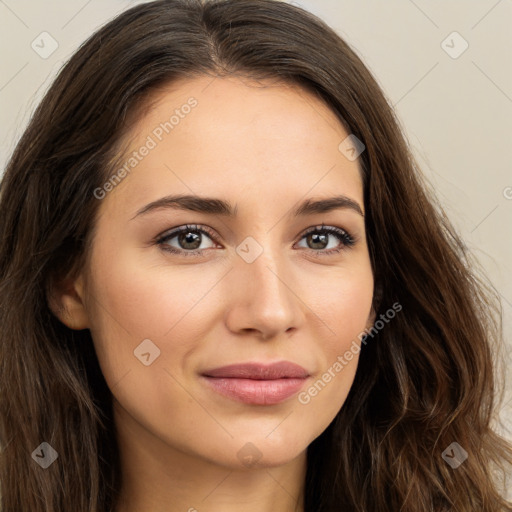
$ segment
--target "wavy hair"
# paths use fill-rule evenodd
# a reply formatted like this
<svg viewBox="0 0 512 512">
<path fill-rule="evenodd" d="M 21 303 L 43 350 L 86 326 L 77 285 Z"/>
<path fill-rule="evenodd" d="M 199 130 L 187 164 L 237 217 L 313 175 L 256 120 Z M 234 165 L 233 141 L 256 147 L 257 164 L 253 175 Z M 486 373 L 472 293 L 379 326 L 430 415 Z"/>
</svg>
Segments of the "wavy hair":
<svg viewBox="0 0 512 512">
<path fill-rule="evenodd" d="M 237 75 L 257 79 L 271 78 L 299 85 L 320 97 L 336 115 L 345 129 L 363 142 L 366 148 L 359 158 L 364 186 L 365 223 L 376 290 L 373 303 L 377 316 L 398 301 L 404 310 L 362 348 L 355 380 L 344 405 L 330 425 L 308 447 L 305 499 L 305 512 L 355 511 L 360 512 L 483 512 L 512 511 L 502 492 L 512 457 L 511 444 L 496 431 L 502 339 L 502 310 L 497 292 L 482 272 L 448 219 L 414 159 L 393 109 L 372 75 L 349 45 L 323 21 L 298 7 L 273 0 L 162 0 L 136 5 L 110 21 L 90 37 L 66 63 L 34 113 L 7 166 L 0 188 L 0 476 L 2 512 L 107 512 L 115 509 L 121 478 L 110 391 L 99 367 L 89 330 L 73 331 L 62 324 L 48 307 L 54 280 L 73 275 L 87 260 L 99 202 L 92 193 L 113 174 L 117 147 L 133 116 L 156 89 L 182 77 Z M 58 462 L 43 470 L 35 461 L 44 441 L 58 452 Z M 455 442 L 465 449 L 469 457 L 455 470 L 442 455 Z"/>
</svg>

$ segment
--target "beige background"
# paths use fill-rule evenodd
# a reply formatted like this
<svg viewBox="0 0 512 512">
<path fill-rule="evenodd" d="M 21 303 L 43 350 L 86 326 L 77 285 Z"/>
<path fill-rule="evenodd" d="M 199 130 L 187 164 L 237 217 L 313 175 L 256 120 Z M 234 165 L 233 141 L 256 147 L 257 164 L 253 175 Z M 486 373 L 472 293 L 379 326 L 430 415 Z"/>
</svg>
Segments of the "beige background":
<svg viewBox="0 0 512 512">
<path fill-rule="evenodd" d="M 301 0 L 294 2 L 323 18 L 351 44 L 374 74 L 397 112 L 413 149 L 448 213 L 469 246 L 485 267 L 503 299 L 505 334 L 509 344 L 507 364 L 512 367 L 512 278 L 512 174 L 511 170 L 512 152 L 512 4 L 511 0 L 453 1 L 395 0 L 391 1 L 325 0 Z M 60 66 L 97 27 L 127 8 L 141 2 L 114 0 L 0 0 L 1 67 L 0 84 L 0 165 L 2 170 L 33 109 Z M 41 58 L 30 45 L 45 30 L 57 41 L 58 49 L 47 58 Z M 507 428 L 512 438 L 512 392 L 509 378 L 504 416 Z"/>
</svg>

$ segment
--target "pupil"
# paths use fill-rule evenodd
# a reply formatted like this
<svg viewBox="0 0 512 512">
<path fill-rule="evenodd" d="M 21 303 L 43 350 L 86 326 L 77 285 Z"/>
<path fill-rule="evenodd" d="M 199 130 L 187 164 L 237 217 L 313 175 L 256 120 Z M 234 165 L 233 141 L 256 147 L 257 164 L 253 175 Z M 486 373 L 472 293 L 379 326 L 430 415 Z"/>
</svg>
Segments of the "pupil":
<svg viewBox="0 0 512 512">
<path fill-rule="evenodd" d="M 316 233 L 317 234 L 311 234 L 309 238 L 313 240 L 313 245 L 318 243 L 322 246 L 320 247 L 313 247 L 322 249 L 326 246 L 327 242 L 327 235 L 323 234 L 320 234 Z"/>
<path fill-rule="evenodd" d="M 192 249 L 197 249 L 200 245 L 200 236 L 197 234 L 192 234 L 191 232 L 187 232 L 185 233 L 181 233 L 179 238 L 180 244 L 185 245 L 184 249 L 185 248 Z M 194 245 L 191 247 L 186 246 L 186 244 L 190 244 L 189 243 Z"/>
</svg>

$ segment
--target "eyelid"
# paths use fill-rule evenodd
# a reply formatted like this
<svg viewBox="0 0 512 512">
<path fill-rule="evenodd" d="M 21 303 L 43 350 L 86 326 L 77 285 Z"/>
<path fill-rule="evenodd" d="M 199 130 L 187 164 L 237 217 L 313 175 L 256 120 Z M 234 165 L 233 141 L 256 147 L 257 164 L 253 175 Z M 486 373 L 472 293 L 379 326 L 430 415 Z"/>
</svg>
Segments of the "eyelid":
<svg viewBox="0 0 512 512">
<path fill-rule="evenodd" d="M 213 229 L 207 226 L 203 225 L 196 225 L 186 224 L 184 225 L 175 227 L 167 230 L 160 234 L 155 237 L 155 243 L 172 238 L 187 230 L 194 231 L 202 232 L 208 235 L 214 241 L 217 243 L 216 237 L 217 237 Z"/>
</svg>

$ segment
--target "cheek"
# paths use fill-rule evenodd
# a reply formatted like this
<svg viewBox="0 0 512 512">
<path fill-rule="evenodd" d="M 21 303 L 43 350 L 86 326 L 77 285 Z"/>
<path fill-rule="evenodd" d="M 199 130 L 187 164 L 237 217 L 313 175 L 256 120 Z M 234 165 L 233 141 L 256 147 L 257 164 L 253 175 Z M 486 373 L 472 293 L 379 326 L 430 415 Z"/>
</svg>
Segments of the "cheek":
<svg viewBox="0 0 512 512">
<path fill-rule="evenodd" d="M 132 379 L 141 377 L 140 382 L 147 382 L 147 374 L 143 354 L 150 353 L 145 362 L 151 361 L 151 369 L 158 367 L 172 354 L 172 360 L 180 361 L 188 350 L 200 325 L 192 313 L 214 282 L 197 280 L 192 287 L 193 274 L 189 272 L 162 266 L 149 267 L 148 263 L 122 257 L 122 250 L 114 261 L 98 251 L 90 264 L 94 271 L 91 275 L 88 308 L 92 334 L 98 359 L 107 383 L 114 385 L 130 371 Z M 172 351 L 167 349 L 172 340 Z"/>
<path fill-rule="evenodd" d="M 147 261 L 143 262 L 133 258 L 119 258 L 114 265 L 108 268 L 99 261 L 96 267 L 97 271 L 93 278 L 93 292 L 97 297 L 101 307 L 96 309 L 97 316 L 93 313 L 93 320 L 98 317 L 103 318 L 107 323 L 100 326 L 103 328 L 115 321 L 125 334 L 129 333 L 135 339 L 153 338 L 158 339 L 163 337 L 183 321 L 191 309 L 200 302 L 214 282 L 213 277 L 202 279 L 198 278 L 192 267 L 177 266 L 173 268 L 163 265 L 149 266 Z"/>
<path fill-rule="evenodd" d="M 90 284 L 91 298 L 90 302 L 91 334 L 100 366 L 105 379 L 116 400 L 133 416 L 137 418 L 151 430 L 157 427 L 165 429 L 174 409 L 179 409 L 184 413 L 194 405 L 178 383 L 183 382 L 183 364 L 187 359 L 187 355 L 205 337 L 200 335 L 200 330 L 204 324 L 205 312 L 199 309 L 209 301 L 200 301 L 216 281 L 194 278 L 193 270 L 184 271 L 184 267 L 150 266 L 145 262 L 119 257 L 112 265 L 98 252 L 95 260 L 91 262 L 95 271 L 92 275 Z M 199 318 L 199 313 L 203 319 L 203 324 Z"/>
<path fill-rule="evenodd" d="M 313 290 L 309 295 L 310 307 L 318 317 L 317 321 L 323 322 L 327 327 L 328 336 L 324 338 L 323 346 L 326 353 L 332 356 L 348 349 L 354 339 L 358 340 L 357 336 L 367 327 L 372 305 L 374 281 L 369 261 L 367 265 L 362 264 L 353 269 L 338 268 L 334 270 L 328 278 L 316 279 L 317 286 L 313 287 L 313 280 L 308 288 Z"/>
<path fill-rule="evenodd" d="M 322 359 L 322 367 L 309 386 L 298 397 L 298 402 L 304 407 L 313 411 L 318 425 L 329 423 L 343 405 L 353 383 L 361 349 L 361 338 L 370 318 L 373 293 L 373 277 L 369 265 L 363 267 L 357 272 L 347 272 L 339 271 L 323 288 L 323 293 L 310 296 L 315 305 L 311 308 L 318 317 L 317 321 L 326 325 L 330 334 L 322 338 L 317 347 Z"/>
</svg>

